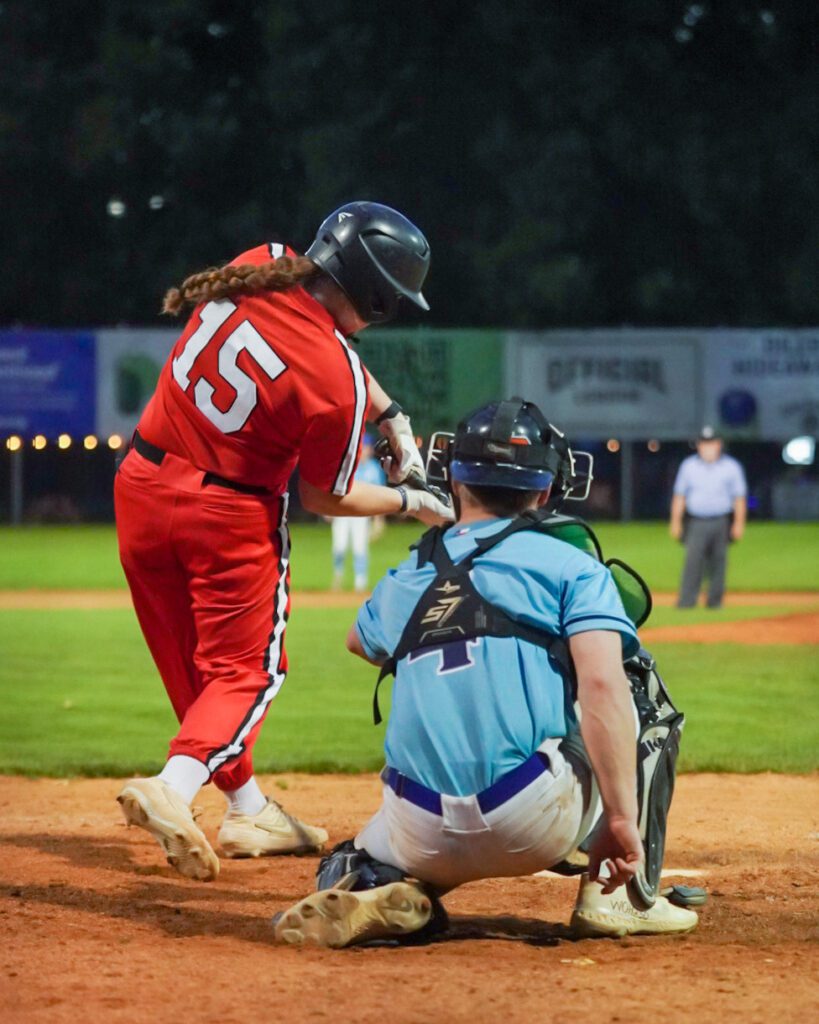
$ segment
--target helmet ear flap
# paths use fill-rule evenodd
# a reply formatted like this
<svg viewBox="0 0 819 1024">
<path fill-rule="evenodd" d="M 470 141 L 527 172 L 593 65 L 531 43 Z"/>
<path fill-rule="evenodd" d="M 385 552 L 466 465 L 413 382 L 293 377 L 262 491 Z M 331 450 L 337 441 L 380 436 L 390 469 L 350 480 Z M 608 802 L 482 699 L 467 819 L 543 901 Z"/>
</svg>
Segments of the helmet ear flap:
<svg viewBox="0 0 819 1024">
<path fill-rule="evenodd" d="M 368 322 L 379 323 L 384 323 L 394 318 L 402 296 L 391 294 L 388 290 L 373 287 L 366 301 L 371 312 L 371 316 Z"/>
</svg>

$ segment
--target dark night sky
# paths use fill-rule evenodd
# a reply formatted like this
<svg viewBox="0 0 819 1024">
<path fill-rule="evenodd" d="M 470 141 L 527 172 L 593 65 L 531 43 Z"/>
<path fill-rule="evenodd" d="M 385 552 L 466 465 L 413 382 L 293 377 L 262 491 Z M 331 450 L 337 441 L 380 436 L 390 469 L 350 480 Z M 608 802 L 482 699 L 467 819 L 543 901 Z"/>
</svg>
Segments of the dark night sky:
<svg viewBox="0 0 819 1024">
<path fill-rule="evenodd" d="M 803 2 L 567 2 L 385 3 L 333 0 L 302 8 L 276 3 L 244 5 L 210 0 L 68 0 L 50 5 L 13 0 L 0 5 L 0 176 L 7 257 L 0 283 L 0 323 L 11 324 L 156 323 L 161 294 L 183 276 L 278 235 L 303 248 L 324 215 L 349 198 L 372 198 L 395 205 L 419 223 L 432 243 L 433 265 L 427 288 L 436 325 L 553 326 L 559 324 L 809 324 L 819 320 L 819 59 L 819 5 Z"/>
</svg>

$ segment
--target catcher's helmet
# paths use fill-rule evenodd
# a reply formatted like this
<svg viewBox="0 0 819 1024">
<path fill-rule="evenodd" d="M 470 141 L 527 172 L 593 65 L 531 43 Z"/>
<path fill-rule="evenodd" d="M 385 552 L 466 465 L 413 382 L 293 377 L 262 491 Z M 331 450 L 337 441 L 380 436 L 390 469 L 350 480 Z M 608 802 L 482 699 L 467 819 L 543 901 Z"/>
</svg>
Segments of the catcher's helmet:
<svg viewBox="0 0 819 1024">
<path fill-rule="evenodd" d="M 387 322 L 395 315 L 399 300 L 404 296 L 425 311 L 430 309 L 421 291 L 429 267 L 430 249 L 427 240 L 418 228 L 399 212 L 382 204 L 358 201 L 344 205 L 328 216 L 320 227 L 306 254 L 341 287 L 362 319 L 369 323 Z"/>
<path fill-rule="evenodd" d="M 544 490 L 554 484 L 561 490 L 572 473 L 571 460 L 568 445 L 563 435 L 545 419 L 536 405 L 515 397 L 509 400 L 490 403 L 476 410 L 458 424 L 451 450 L 449 468 L 451 479 L 470 485 L 525 490 Z"/>
</svg>

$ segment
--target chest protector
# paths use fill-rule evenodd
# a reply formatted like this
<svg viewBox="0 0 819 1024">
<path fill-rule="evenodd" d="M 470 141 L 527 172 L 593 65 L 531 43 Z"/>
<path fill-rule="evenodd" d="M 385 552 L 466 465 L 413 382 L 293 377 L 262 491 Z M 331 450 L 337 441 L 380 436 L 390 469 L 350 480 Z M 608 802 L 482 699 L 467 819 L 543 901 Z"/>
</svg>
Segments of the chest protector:
<svg viewBox="0 0 819 1024">
<path fill-rule="evenodd" d="M 471 580 L 470 573 L 476 560 L 508 537 L 525 530 L 548 533 L 581 549 L 602 562 L 602 554 L 597 539 L 588 525 L 579 519 L 541 510 L 531 510 L 514 519 L 509 525 L 488 537 L 479 539 L 473 551 L 457 563 L 451 559 L 444 541 L 444 528 L 436 527 L 428 531 L 413 548 L 417 551 L 417 568 L 432 562 L 437 573 L 416 605 L 391 656 L 383 664 L 373 695 L 373 717 L 376 725 L 382 721 L 378 701 L 378 689 L 385 676 L 395 674 L 397 665 L 402 659 L 424 649 L 473 640 L 486 636 L 517 638 L 544 648 L 568 685 L 573 686 L 573 670 L 566 641 L 558 635 L 515 619 L 504 610 L 488 602 L 477 590 Z M 631 582 L 630 597 L 641 591 L 643 613 L 637 626 L 647 618 L 651 603 L 649 592 L 642 580 L 625 565 L 612 560 L 608 563 L 626 605 L 626 597 L 614 567 L 621 567 L 619 575 Z"/>
</svg>

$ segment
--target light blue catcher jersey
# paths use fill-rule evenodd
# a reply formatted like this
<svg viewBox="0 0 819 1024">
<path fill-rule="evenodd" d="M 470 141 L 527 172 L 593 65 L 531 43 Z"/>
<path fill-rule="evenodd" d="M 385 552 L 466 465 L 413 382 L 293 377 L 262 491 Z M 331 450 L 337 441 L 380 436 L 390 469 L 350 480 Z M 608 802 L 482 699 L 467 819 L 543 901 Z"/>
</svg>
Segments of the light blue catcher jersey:
<svg viewBox="0 0 819 1024">
<path fill-rule="evenodd" d="M 462 796 L 479 792 L 530 757 L 546 738 L 564 736 L 575 718 L 561 676 L 550 661 L 546 650 L 521 639 L 490 637 L 411 652 L 397 667 L 385 744 L 387 764 L 439 793 Z M 635 653 L 639 646 L 634 628 L 626 615 L 609 570 L 592 557 L 546 534 L 528 530 L 513 534 L 476 559 L 470 577 L 481 596 L 516 619 L 565 638 L 585 631 L 604 630 L 620 632 L 625 657 Z M 395 649 L 416 604 L 437 573 L 431 562 L 418 569 L 415 551 L 403 564 L 383 578 L 359 613 L 355 627 L 367 656 L 380 662 Z M 511 521 L 494 519 L 448 529 L 445 535 L 446 548 L 455 563 L 472 552 L 476 540 L 500 531 Z"/>
</svg>

